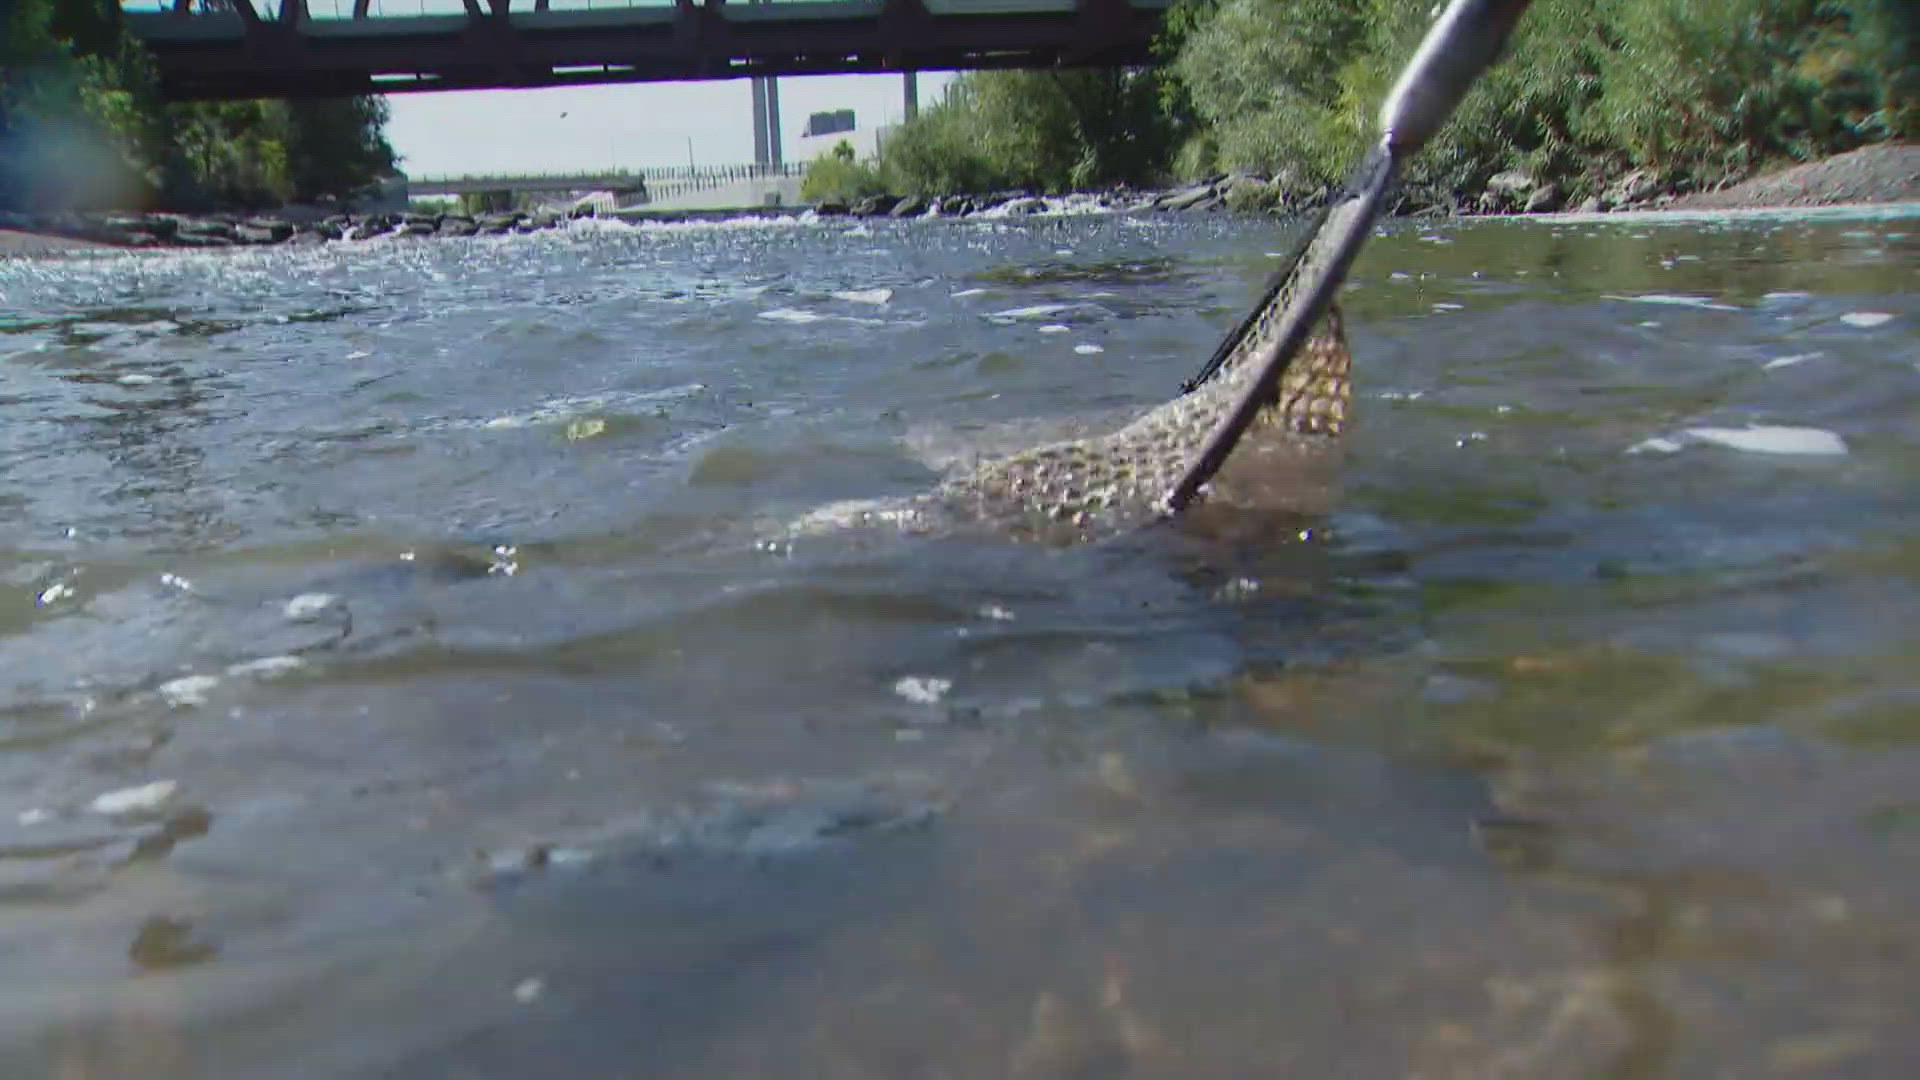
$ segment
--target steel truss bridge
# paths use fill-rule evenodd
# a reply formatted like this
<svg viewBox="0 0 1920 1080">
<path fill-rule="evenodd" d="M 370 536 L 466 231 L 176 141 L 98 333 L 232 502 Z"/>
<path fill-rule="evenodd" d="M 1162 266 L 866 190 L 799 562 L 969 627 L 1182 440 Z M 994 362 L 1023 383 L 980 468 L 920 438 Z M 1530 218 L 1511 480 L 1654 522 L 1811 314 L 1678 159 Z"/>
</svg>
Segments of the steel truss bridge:
<svg viewBox="0 0 1920 1080">
<path fill-rule="evenodd" d="M 551 0 L 460 0 L 461 8 L 437 13 L 385 14 L 388 0 L 338 0 L 351 9 L 320 10 L 324 0 L 145 0 L 159 7 L 125 7 L 125 25 L 153 54 L 163 95 L 173 100 L 337 96 L 374 93 L 819 74 L 1019 67 L 1117 66 L 1152 63 L 1151 39 L 1170 0 L 769 0 L 670 0 L 642 6 L 566 6 Z"/>
</svg>

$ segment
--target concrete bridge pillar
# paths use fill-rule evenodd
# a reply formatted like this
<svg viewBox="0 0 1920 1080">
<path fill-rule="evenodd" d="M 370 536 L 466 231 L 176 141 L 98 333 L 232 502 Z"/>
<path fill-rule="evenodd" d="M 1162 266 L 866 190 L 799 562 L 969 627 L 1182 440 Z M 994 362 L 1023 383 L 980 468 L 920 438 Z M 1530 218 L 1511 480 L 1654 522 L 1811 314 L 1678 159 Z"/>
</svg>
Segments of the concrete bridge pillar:
<svg viewBox="0 0 1920 1080">
<path fill-rule="evenodd" d="M 766 79 L 766 146 L 768 146 L 768 164 L 780 167 L 781 156 L 780 143 L 780 80 L 768 75 Z"/>
<path fill-rule="evenodd" d="M 904 75 L 904 119 L 911 121 L 917 117 L 917 71 L 906 71 Z"/>
<path fill-rule="evenodd" d="M 769 160 L 767 92 L 766 79 L 757 76 L 750 79 L 751 102 L 754 146 L 754 160 L 756 165 L 766 165 Z"/>
<path fill-rule="evenodd" d="M 754 77 L 750 79 L 752 99 L 752 118 L 756 164 L 764 166 L 779 166 L 783 160 L 777 79 L 773 77 Z"/>
</svg>

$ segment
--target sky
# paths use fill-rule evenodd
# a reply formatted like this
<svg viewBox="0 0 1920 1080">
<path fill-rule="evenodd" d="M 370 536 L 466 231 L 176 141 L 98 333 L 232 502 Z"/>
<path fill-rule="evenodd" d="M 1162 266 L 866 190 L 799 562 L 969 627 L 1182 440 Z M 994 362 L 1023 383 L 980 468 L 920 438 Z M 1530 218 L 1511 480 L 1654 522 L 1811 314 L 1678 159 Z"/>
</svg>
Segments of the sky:
<svg viewBox="0 0 1920 1080">
<path fill-rule="evenodd" d="M 718 81 L 622 84 L 514 90 L 392 94 L 387 137 L 401 158 L 400 169 L 410 175 L 507 174 L 685 165 L 691 157 L 699 165 L 745 164 L 754 160 L 748 79 Z M 873 128 L 901 121 L 905 111 L 901 74 L 791 77 L 778 80 L 784 152 L 787 161 L 806 160 L 834 139 L 800 141 L 809 113 L 850 108 L 856 112 L 856 148 L 871 150 Z M 920 72 L 917 97 L 923 106 L 936 101 L 953 75 L 946 72 Z"/>
</svg>

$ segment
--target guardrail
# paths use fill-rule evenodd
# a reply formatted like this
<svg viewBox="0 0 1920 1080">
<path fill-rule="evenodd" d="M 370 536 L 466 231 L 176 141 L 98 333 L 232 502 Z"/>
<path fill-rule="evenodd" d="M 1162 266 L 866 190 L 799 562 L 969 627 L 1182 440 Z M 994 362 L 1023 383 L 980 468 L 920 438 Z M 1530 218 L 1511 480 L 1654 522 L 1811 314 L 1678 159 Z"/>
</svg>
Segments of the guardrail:
<svg viewBox="0 0 1920 1080">
<path fill-rule="evenodd" d="M 719 184 L 759 178 L 800 176 L 806 171 L 806 162 L 786 162 L 778 164 L 747 164 L 692 166 L 648 166 L 599 172 L 567 171 L 505 175 L 481 174 L 409 175 L 409 188 L 453 185 L 490 187 L 507 190 L 523 187 L 565 185 L 577 182 L 580 189 L 638 181 L 649 184 L 677 182 Z"/>
</svg>

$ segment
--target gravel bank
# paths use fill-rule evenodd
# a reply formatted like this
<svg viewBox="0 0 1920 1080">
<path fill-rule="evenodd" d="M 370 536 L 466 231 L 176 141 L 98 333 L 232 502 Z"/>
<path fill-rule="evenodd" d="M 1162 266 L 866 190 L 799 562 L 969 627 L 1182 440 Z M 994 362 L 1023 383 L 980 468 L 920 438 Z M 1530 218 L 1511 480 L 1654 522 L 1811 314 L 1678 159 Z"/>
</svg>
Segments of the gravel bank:
<svg viewBox="0 0 1920 1080">
<path fill-rule="evenodd" d="M 1819 206 L 1864 203 L 1920 202 L 1920 143 L 1879 144 L 1757 177 L 1718 191 L 1685 195 L 1668 204 L 1668 208 L 1689 210 Z"/>
</svg>

